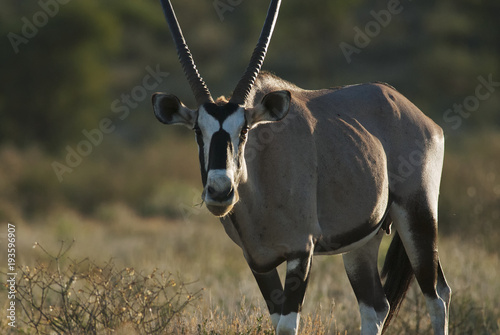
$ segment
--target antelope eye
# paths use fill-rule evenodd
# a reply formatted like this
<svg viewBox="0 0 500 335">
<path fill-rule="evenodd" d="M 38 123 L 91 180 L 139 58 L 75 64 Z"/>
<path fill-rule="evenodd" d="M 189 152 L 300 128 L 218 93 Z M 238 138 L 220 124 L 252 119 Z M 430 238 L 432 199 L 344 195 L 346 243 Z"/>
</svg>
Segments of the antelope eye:
<svg viewBox="0 0 500 335">
<path fill-rule="evenodd" d="M 241 131 L 241 135 L 246 135 L 247 134 L 249 129 L 246 127 L 244 127 Z"/>
</svg>

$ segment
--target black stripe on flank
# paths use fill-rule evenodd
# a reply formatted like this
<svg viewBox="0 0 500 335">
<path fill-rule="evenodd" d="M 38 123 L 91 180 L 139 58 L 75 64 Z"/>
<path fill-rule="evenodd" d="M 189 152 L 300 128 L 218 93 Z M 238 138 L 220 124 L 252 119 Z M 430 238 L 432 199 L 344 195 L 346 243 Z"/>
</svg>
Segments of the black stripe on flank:
<svg viewBox="0 0 500 335">
<path fill-rule="evenodd" d="M 209 161 L 208 170 L 221 169 L 227 169 L 228 151 L 232 152 L 232 148 L 230 135 L 225 131 L 221 129 L 213 134 L 210 145 L 209 156 Z"/>
<path fill-rule="evenodd" d="M 328 237 L 322 237 L 316 242 L 314 252 L 317 253 L 333 252 L 337 250 L 357 242 L 369 235 L 374 231 L 380 229 L 382 225 L 382 222 L 374 228 L 369 222 L 367 224 L 340 235 Z"/>
<path fill-rule="evenodd" d="M 386 221 L 389 210 L 392 203 L 392 198 L 389 194 L 389 199 L 387 207 L 383 217 L 375 227 L 369 222 L 362 226 L 357 228 L 338 236 L 322 237 L 317 241 L 315 247 L 314 252 L 317 253 L 333 252 L 337 250 L 355 243 L 374 232 L 382 228 L 388 228 L 390 223 Z"/>
</svg>

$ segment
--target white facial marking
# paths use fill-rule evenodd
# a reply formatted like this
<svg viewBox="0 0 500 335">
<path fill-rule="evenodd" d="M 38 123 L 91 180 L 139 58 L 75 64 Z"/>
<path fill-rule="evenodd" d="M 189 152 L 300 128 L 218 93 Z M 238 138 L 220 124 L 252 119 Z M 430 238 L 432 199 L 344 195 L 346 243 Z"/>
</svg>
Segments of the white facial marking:
<svg viewBox="0 0 500 335">
<path fill-rule="evenodd" d="M 210 145 L 213 134 L 221 129 L 221 126 L 218 120 L 211 115 L 201 106 L 199 109 L 198 124 L 203 134 L 205 166 L 205 169 L 208 170 Z M 222 124 L 222 129 L 226 131 L 230 135 L 234 153 L 234 158 L 237 159 L 239 147 L 238 148 L 240 132 L 245 122 L 244 109 L 240 107 L 237 111 L 227 117 Z"/>
<path fill-rule="evenodd" d="M 213 169 L 209 171 L 208 175 L 209 179 L 211 176 L 214 180 L 215 179 L 222 177 L 226 177 L 231 180 L 233 179 L 234 175 L 232 170 L 220 169 Z"/>
<path fill-rule="evenodd" d="M 384 322 L 387 315 L 387 311 L 377 313 L 377 312 L 374 308 L 363 303 L 360 303 L 359 305 L 361 320 L 361 335 L 369 335 L 376 334 L 378 335 L 382 333 Z"/>
<path fill-rule="evenodd" d="M 222 128 L 230 135 L 234 150 L 234 157 L 238 156 L 238 148 L 240 133 L 245 121 L 244 113 L 242 107 L 240 109 L 226 118 L 223 123 Z"/>
<path fill-rule="evenodd" d="M 211 137 L 212 134 L 220 129 L 220 125 L 219 121 L 207 112 L 206 111 L 202 105 L 199 109 L 198 123 L 202 131 L 209 133 Z"/>
<path fill-rule="evenodd" d="M 201 130 L 203 135 L 204 151 L 205 170 L 208 170 L 210 145 L 213 134 L 219 130 L 220 130 L 220 124 L 218 120 L 206 112 L 202 105 L 199 109 L 198 124 Z"/>
<path fill-rule="evenodd" d="M 207 181 L 207 185 L 211 186 L 217 190 L 223 190 L 231 187 L 231 183 L 234 178 L 234 173 L 232 169 L 213 169 L 208 172 Z"/>
<path fill-rule="evenodd" d="M 241 108 L 235 112 L 227 117 L 223 122 L 222 128 L 229 133 L 239 135 L 239 131 L 245 122 L 244 112 L 243 112 Z"/>
<path fill-rule="evenodd" d="M 298 333 L 298 329 L 300 317 L 299 313 L 292 312 L 287 315 L 282 315 L 280 319 L 276 330 L 276 334 L 279 335 L 295 335 Z"/>
</svg>

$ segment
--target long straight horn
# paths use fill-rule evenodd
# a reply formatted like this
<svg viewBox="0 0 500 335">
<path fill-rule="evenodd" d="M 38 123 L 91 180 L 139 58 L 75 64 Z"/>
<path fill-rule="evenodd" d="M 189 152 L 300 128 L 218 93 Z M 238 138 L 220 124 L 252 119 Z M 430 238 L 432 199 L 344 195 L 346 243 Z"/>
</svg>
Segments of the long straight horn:
<svg viewBox="0 0 500 335">
<path fill-rule="evenodd" d="M 161 0 L 162 7 L 174 41 L 177 49 L 178 56 L 186 77 L 190 85 L 198 105 L 201 105 L 208 102 L 213 102 L 213 99 L 204 81 L 198 72 L 191 53 L 187 45 L 176 17 L 172 6 L 169 0 Z"/>
<path fill-rule="evenodd" d="M 272 0 L 268 10 L 266 19 L 258 42 L 254 50 L 248 66 L 244 74 L 237 85 L 229 102 L 240 104 L 244 104 L 259 73 L 265 58 L 267 50 L 274 28 L 278 15 L 281 0 Z"/>
</svg>

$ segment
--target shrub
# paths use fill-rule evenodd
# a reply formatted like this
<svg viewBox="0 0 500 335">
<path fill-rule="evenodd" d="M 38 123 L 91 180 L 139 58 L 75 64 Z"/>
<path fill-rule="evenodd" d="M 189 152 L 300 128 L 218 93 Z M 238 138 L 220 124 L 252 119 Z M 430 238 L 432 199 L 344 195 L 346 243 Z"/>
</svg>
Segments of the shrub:
<svg viewBox="0 0 500 335">
<path fill-rule="evenodd" d="M 106 334 L 118 330 L 142 334 L 161 334 L 167 326 L 183 309 L 200 296 L 200 291 L 190 293 L 185 285 L 174 280 L 173 275 L 155 270 L 146 274 L 139 273 L 132 268 L 117 269 L 111 260 L 103 266 L 99 266 L 89 259 L 71 260 L 67 255 L 73 243 L 67 246 L 62 243 L 57 255 L 52 255 L 39 244 L 34 245 L 40 248 L 49 262 L 38 261 L 36 266 L 31 268 L 27 266 L 19 268 L 19 279 L 17 285 L 17 296 L 20 313 L 20 321 L 39 334 Z"/>
</svg>

